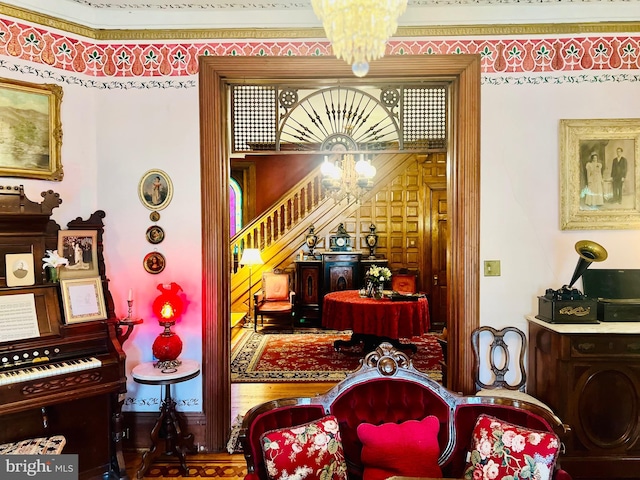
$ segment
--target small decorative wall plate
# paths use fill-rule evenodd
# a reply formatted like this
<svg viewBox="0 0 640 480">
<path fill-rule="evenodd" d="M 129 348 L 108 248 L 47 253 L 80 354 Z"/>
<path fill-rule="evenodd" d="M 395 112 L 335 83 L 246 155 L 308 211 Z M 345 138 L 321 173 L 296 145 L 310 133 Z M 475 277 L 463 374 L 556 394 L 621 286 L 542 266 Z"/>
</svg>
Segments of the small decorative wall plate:
<svg viewBox="0 0 640 480">
<path fill-rule="evenodd" d="M 147 241 L 152 244 L 157 244 L 161 243 L 164 239 L 165 235 L 164 230 L 160 226 L 154 225 L 147 229 L 146 234 Z"/>
<path fill-rule="evenodd" d="M 155 169 L 146 172 L 143 176 L 139 184 L 139 196 L 142 203 L 145 207 L 151 210 L 161 210 L 166 208 L 171 201 L 173 193 L 173 186 L 171 180 L 167 174 L 161 170 Z"/>
<path fill-rule="evenodd" d="M 143 264 L 144 267 L 147 272 L 153 274 L 157 274 L 163 271 L 166 265 L 166 261 L 165 256 L 158 252 L 151 252 L 144 257 Z"/>
<path fill-rule="evenodd" d="M 160 220 L 160 213 L 156 211 L 154 211 L 150 213 L 149 217 L 151 221 L 156 222 Z"/>
</svg>

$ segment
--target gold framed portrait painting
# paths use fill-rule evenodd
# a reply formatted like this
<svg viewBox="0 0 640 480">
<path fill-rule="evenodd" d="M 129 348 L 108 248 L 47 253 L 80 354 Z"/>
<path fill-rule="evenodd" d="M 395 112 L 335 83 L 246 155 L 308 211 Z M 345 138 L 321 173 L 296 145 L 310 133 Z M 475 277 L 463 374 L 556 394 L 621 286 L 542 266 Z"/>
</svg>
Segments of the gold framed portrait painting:
<svg viewBox="0 0 640 480">
<path fill-rule="evenodd" d="M 640 119 L 567 119 L 560 121 L 559 139 L 560 143 L 560 168 L 561 230 L 636 229 L 640 228 L 640 174 L 637 161 L 640 157 Z"/>
<path fill-rule="evenodd" d="M 61 181 L 63 177 L 63 171 L 61 159 L 62 127 L 60 117 L 60 110 L 63 93 L 60 85 L 50 84 L 40 84 L 0 78 L 0 113 L 7 127 L 0 144 L 0 176 L 6 176 Z"/>
<path fill-rule="evenodd" d="M 158 169 L 154 169 L 146 172 L 141 179 L 139 185 L 138 190 L 140 201 L 147 209 L 157 211 L 166 208 L 172 200 L 173 192 L 173 185 L 171 179 L 164 171 Z"/>
</svg>

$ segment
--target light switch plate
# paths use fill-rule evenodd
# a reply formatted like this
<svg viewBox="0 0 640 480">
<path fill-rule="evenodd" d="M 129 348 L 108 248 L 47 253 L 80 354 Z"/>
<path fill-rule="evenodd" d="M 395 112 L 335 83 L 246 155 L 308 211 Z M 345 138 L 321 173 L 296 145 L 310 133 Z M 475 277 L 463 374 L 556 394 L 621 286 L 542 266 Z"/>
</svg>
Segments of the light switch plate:
<svg viewBox="0 0 640 480">
<path fill-rule="evenodd" d="M 484 276 L 500 276 L 501 274 L 500 260 L 489 260 L 484 262 Z"/>
</svg>

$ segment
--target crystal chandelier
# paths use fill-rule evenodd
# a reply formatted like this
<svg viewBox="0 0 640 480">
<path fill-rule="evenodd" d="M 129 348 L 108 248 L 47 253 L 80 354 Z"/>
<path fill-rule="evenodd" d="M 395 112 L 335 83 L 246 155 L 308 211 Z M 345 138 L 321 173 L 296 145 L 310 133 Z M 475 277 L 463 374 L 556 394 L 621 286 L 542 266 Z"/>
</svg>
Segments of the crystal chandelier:
<svg viewBox="0 0 640 480">
<path fill-rule="evenodd" d="M 333 162 L 330 162 L 328 156 L 324 156 L 324 161 L 321 168 L 321 172 L 323 176 L 322 185 L 336 203 L 342 201 L 345 197 L 349 203 L 351 196 L 357 201 L 367 192 L 373 187 L 373 178 L 376 173 L 376 168 L 371 164 L 370 160 L 365 159 L 364 154 L 360 154 L 360 158 L 356 163 L 353 154 L 344 154 Z"/>
<path fill-rule="evenodd" d="M 332 45 L 334 55 L 352 65 L 353 74 L 361 78 L 369 72 L 369 62 L 384 56 L 387 41 L 397 30 L 399 16 L 406 10 L 407 0 L 312 0 L 313 9 L 317 17 L 322 21 L 325 32 Z"/>
</svg>

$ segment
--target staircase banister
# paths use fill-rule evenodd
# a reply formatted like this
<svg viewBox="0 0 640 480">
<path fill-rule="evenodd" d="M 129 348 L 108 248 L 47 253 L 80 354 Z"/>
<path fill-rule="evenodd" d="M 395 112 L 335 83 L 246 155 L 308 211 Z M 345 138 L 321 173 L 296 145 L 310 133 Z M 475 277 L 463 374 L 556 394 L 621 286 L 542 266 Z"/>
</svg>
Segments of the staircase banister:
<svg viewBox="0 0 640 480">
<path fill-rule="evenodd" d="M 246 233 L 264 221 L 263 219 L 270 216 L 275 212 L 280 209 L 284 203 L 292 199 L 317 178 L 321 178 L 321 167 L 318 166 L 310 172 L 298 182 L 276 202 L 259 217 L 256 218 L 251 222 L 245 226 L 231 238 L 231 244 L 236 243 L 237 239 L 241 238 Z M 321 192 L 318 195 L 319 199 L 318 204 L 319 205 L 328 200 L 322 197 Z"/>
<path fill-rule="evenodd" d="M 262 272 L 276 268 L 286 268 L 294 262 L 300 250 L 304 245 L 304 237 L 308 231 L 310 225 L 314 224 L 315 232 L 320 238 L 325 239 L 336 226 L 338 222 L 354 213 L 361 206 L 356 202 L 343 202 L 335 203 L 329 198 L 320 199 L 318 204 L 303 217 L 295 219 L 283 233 L 279 235 L 276 241 L 265 245 L 256 245 L 261 251 L 265 265 L 252 268 L 252 282 L 254 286 L 261 281 Z M 389 183 L 379 180 L 394 178 L 406 169 L 410 163 L 415 161 L 414 154 L 398 153 L 391 154 L 379 154 L 373 163 L 378 172 L 378 180 L 372 190 L 365 195 L 364 199 L 370 198 Z M 244 303 L 248 300 L 248 269 L 240 267 L 231 279 L 231 295 L 232 307 Z M 282 206 L 276 203 L 270 210 L 247 226 L 231 239 L 231 248 L 249 234 L 254 229 L 264 223 L 266 218 Z M 295 186 L 305 185 L 319 173 L 318 167 Z M 284 195 L 280 201 L 289 202 L 299 190 L 291 190 L 294 194 Z M 254 243 L 261 240 L 265 243 L 263 239 L 253 239 Z M 357 251 L 360 245 L 355 245 Z"/>
</svg>

